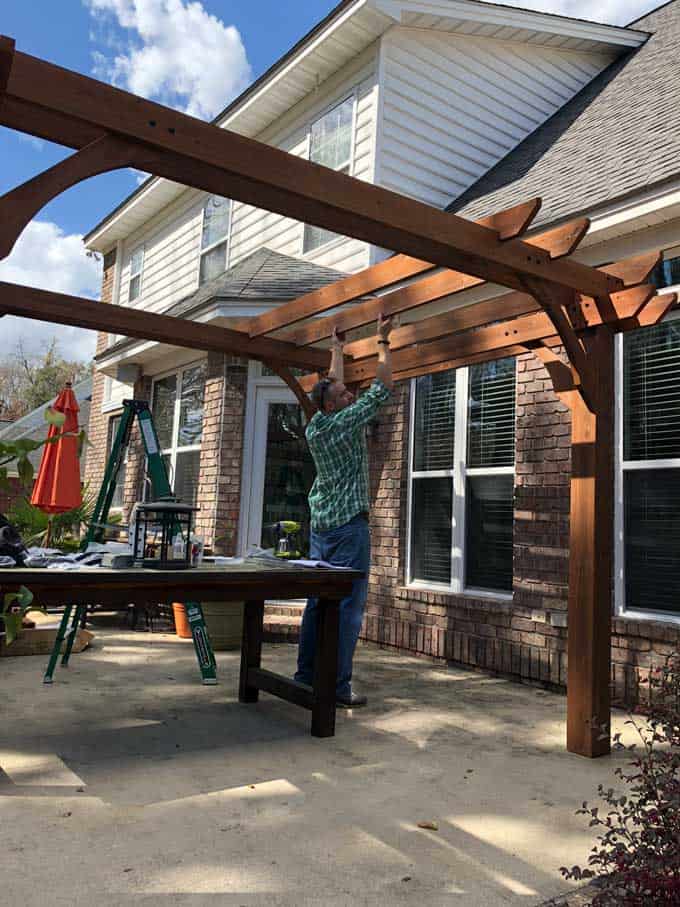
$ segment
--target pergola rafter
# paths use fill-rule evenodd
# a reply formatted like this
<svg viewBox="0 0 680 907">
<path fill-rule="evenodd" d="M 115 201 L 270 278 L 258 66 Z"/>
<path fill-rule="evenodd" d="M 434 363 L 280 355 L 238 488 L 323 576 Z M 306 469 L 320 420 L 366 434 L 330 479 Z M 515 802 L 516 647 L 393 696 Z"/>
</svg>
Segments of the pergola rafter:
<svg viewBox="0 0 680 907">
<path fill-rule="evenodd" d="M 472 222 L 339 173 L 16 51 L 12 39 L 0 37 L 0 124 L 76 149 L 75 154 L 0 198 L 0 259 L 8 255 L 25 225 L 51 198 L 90 176 L 131 165 L 182 184 L 225 196 L 398 252 L 386 261 L 249 320 L 242 318 L 235 330 L 0 282 L 0 316 L 12 314 L 202 350 L 241 355 L 267 362 L 294 392 L 309 417 L 314 409 L 305 392 L 330 363 L 329 351 L 313 345 L 328 338 L 336 326 L 343 331 L 365 328 L 380 314 L 406 313 L 490 281 L 512 291 L 483 302 L 447 310 L 393 330 L 393 361 L 397 380 L 531 351 L 545 364 L 557 394 L 573 412 L 570 547 L 568 708 L 567 745 L 570 751 L 593 757 L 609 751 L 609 741 L 599 731 L 609 720 L 613 467 L 613 337 L 616 332 L 658 322 L 675 301 L 674 294 L 659 296 L 646 281 L 660 256 L 653 253 L 595 269 L 570 257 L 585 235 L 589 222 L 582 218 L 527 239 L 522 238 L 539 208 L 539 198 Z M 376 339 L 359 337 L 346 344 L 346 380 L 366 384 L 376 372 Z M 289 369 L 294 365 L 312 373 L 298 380 Z"/>
</svg>

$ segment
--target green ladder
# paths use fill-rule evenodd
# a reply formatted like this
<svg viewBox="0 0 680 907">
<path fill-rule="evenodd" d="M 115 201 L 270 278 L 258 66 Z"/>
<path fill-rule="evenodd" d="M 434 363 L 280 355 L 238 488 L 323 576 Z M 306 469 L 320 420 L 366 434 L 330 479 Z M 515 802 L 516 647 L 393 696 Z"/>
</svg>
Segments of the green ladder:
<svg viewBox="0 0 680 907">
<path fill-rule="evenodd" d="M 155 500 L 159 501 L 173 498 L 173 493 L 149 406 L 147 401 L 125 399 L 123 403 L 123 413 L 115 436 L 91 522 L 81 547 L 84 551 L 90 543 L 103 541 L 105 530 L 120 528 L 107 522 L 120 470 L 124 462 L 135 417 L 138 421 L 147 459 L 147 467 Z M 210 641 L 201 604 L 197 602 L 186 602 L 185 607 L 203 684 L 212 685 L 217 683 L 215 658 Z M 62 645 L 66 644 L 60 664 L 67 666 L 78 629 L 86 615 L 87 605 L 66 605 L 57 634 L 43 682 L 49 684 L 53 682 L 53 674 Z"/>
</svg>

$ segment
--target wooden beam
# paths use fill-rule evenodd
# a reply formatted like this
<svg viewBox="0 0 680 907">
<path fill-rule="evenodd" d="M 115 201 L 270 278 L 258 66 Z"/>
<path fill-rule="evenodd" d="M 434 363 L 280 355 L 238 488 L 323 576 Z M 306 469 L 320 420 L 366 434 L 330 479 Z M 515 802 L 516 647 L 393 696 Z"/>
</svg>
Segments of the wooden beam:
<svg viewBox="0 0 680 907">
<path fill-rule="evenodd" d="M 97 139 L 72 155 L 0 197 L 0 259 L 9 255 L 19 235 L 32 218 L 50 201 L 66 189 L 94 175 L 130 166 L 145 168 L 157 153 L 147 151 L 141 146 L 131 144 L 112 135 L 106 135 Z"/>
<path fill-rule="evenodd" d="M 263 361 L 273 360 L 282 365 L 292 365 L 310 369 L 329 368 L 331 355 L 326 350 L 312 349 L 303 350 L 291 344 L 266 338 L 252 340 L 247 334 L 218 326 L 193 322 L 188 320 L 121 306 L 97 302 L 83 298 L 0 282 L 0 305 L 8 314 L 148 340 L 192 349 L 227 353 Z"/>
<path fill-rule="evenodd" d="M 287 367 L 279 365 L 271 361 L 266 363 L 286 384 L 294 394 L 305 415 L 308 422 L 316 412 L 316 407 L 301 386 L 299 381 Z"/>
<path fill-rule="evenodd" d="M 514 289 L 523 289 L 520 275 L 529 274 L 598 298 L 622 287 L 618 279 L 572 260 L 552 261 L 547 253 L 518 239 L 501 241 L 495 231 L 413 200 L 196 119 L 24 54 L 14 53 L 7 88 L 8 96 L 83 121 L 175 155 L 178 166 L 170 178 L 205 189 L 197 164 L 218 169 L 224 176 L 222 192 L 232 198 L 378 245 L 385 246 L 437 265 L 460 270 Z M 72 146 L 72 136 L 54 134 L 52 140 Z M 165 160 L 153 170 L 166 176 Z"/>
<path fill-rule="evenodd" d="M 569 561 L 567 720 L 567 747 L 570 752 L 592 757 L 609 753 L 612 585 L 613 567 L 613 508 L 614 476 L 613 427 L 614 371 L 613 334 L 606 325 L 590 331 L 585 341 L 586 354 L 593 370 L 593 412 L 575 395 L 570 401 L 572 412 L 572 460 Z"/>
<path fill-rule="evenodd" d="M 431 362 L 431 352 L 437 357 L 442 351 L 449 352 L 463 334 L 453 332 L 487 325 L 489 320 L 496 321 L 496 327 L 506 325 L 508 321 L 499 321 L 500 314 L 520 316 L 524 314 L 543 313 L 540 304 L 528 294 L 511 293 L 449 312 L 394 330 L 391 335 L 391 347 L 396 341 L 403 348 L 407 339 L 413 344 L 422 343 L 415 347 L 423 358 L 421 365 L 400 369 L 398 358 L 395 374 L 408 377 L 465 365 L 473 361 L 485 361 L 509 355 L 516 355 L 541 344 L 549 346 L 562 345 L 562 339 L 554 333 L 554 325 L 547 315 L 543 322 L 545 333 L 540 338 L 522 333 L 522 317 L 516 318 L 521 330 L 512 353 L 505 352 L 503 346 L 493 346 L 489 351 L 489 355 L 480 360 L 451 354 L 445 355 L 443 361 L 456 364 L 443 365 Z M 632 322 L 657 291 L 652 285 L 642 285 L 612 295 L 614 315 L 610 324 L 614 330 L 627 329 L 640 326 L 639 321 Z M 584 328 L 602 325 L 601 315 L 591 299 L 583 297 L 579 303 Z M 374 337 L 345 346 L 356 356 L 376 346 Z M 361 385 L 370 382 L 375 374 L 376 355 L 362 362 L 366 369 L 363 378 L 358 379 Z M 308 392 L 321 375 L 314 373 L 299 379 L 303 388 Z M 449 335 L 438 348 L 422 341 Z M 346 364 L 347 381 L 356 381 L 351 362 Z M 664 305 L 666 312 L 673 301 Z M 484 335 L 480 335 L 478 342 L 484 342 Z"/>
<path fill-rule="evenodd" d="M 398 314 L 482 284 L 480 278 L 448 270 L 421 279 L 407 286 L 354 306 L 351 310 L 338 312 L 332 316 L 312 321 L 287 334 L 284 338 L 291 340 L 299 345 L 306 345 L 330 337 L 336 327 L 343 332 L 375 322 L 380 313 L 386 316 Z M 572 251 L 585 234 L 589 223 L 587 219 L 581 219 L 536 236 L 530 241 L 545 250 L 553 257 L 559 257 Z"/>
<path fill-rule="evenodd" d="M 8 37 L 0 35 L 0 93 L 4 92 L 7 86 L 14 56 L 15 50 L 15 44 L 14 40 Z"/>
<path fill-rule="evenodd" d="M 250 320 L 249 333 L 252 338 L 293 324 L 396 283 L 432 269 L 434 265 L 400 254 L 305 295 Z M 540 199 L 533 199 L 529 202 L 522 204 L 482 219 L 477 222 L 497 231 L 500 238 L 507 239 L 519 235 L 528 225 L 540 208 Z"/>
<path fill-rule="evenodd" d="M 656 296 L 642 306 L 638 312 L 627 318 L 623 318 L 619 324 L 618 329 L 624 331 L 633 330 L 638 328 L 656 325 L 668 314 L 675 305 L 677 301 L 677 293 L 663 293 Z"/>
</svg>

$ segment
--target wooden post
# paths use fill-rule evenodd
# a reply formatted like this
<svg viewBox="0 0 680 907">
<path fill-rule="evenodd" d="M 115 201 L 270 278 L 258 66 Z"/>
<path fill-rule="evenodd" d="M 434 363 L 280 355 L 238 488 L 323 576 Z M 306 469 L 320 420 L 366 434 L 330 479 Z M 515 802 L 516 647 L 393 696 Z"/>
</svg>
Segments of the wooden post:
<svg viewBox="0 0 680 907">
<path fill-rule="evenodd" d="M 580 395 L 574 394 L 571 399 L 572 421 L 572 456 L 568 622 L 568 693 L 567 748 L 571 752 L 592 758 L 610 753 L 610 691 L 612 582 L 613 574 L 613 489 L 614 483 L 613 450 L 614 396 L 613 333 L 604 325 L 590 330 L 583 338 L 588 361 L 589 381 L 594 412 L 589 411 Z"/>
</svg>

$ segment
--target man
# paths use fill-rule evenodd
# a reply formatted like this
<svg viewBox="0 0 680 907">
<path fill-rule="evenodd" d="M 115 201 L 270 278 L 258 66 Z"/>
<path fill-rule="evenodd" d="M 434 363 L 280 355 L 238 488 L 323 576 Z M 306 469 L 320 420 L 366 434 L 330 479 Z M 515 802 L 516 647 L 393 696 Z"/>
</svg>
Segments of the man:
<svg viewBox="0 0 680 907">
<path fill-rule="evenodd" d="M 344 372 L 343 343 L 333 332 L 331 366 L 328 375 L 313 387 L 312 398 L 318 409 L 307 426 L 306 436 L 316 467 L 317 475 L 309 495 L 311 518 L 310 558 L 324 560 L 335 565 L 355 568 L 366 574 L 366 578 L 354 582 L 351 595 L 342 600 L 339 607 L 338 671 L 336 693 L 337 703 L 347 708 L 366 705 L 367 698 L 354 692 L 351 685 L 353 655 L 362 623 L 367 592 L 367 577 L 370 561 L 368 465 L 366 438 L 366 426 L 389 397 L 393 384 L 389 339 L 391 321 L 380 316 L 377 325 L 378 362 L 375 379 L 370 388 L 357 401 L 343 382 Z M 316 635 L 318 618 L 317 599 L 308 599 L 301 627 L 296 680 L 311 685 L 313 679 Z"/>
</svg>

